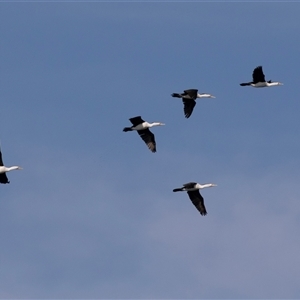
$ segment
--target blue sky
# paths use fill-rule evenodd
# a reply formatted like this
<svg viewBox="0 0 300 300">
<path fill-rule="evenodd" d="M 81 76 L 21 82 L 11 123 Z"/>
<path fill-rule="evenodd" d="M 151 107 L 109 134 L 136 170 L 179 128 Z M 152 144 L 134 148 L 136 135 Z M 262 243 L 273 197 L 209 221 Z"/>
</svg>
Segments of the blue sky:
<svg viewBox="0 0 300 300">
<path fill-rule="evenodd" d="M 4 162 L 7 166 L 20 165 L 24 170 L 8 173 L 11 184 L 0 186 L 0 255 L 1 263 L 0 298 L 299 298 L 300 258 L 299 127 L 299 97 L 300 3 L 272 2 L 165 3 L 38 2 L 16 3 L 0 2 L 1 65 L 0 80 L 1 89 L 0 138 Z M 138 115 L 150 122 L 165 122 L 166 126 L 153 128 L 157 143 L 157 153 L 152 154 L 135 132 L 122 133 L 123 127 L 131 125 L 128 119 Z M 171 190 L 189 181 L 217 183 L 217 187 L 202 191 L 208 213 L 204 218 L 195 209 L 185 193 L 174 194 Z M 216 99 L 199 99 L 192 116 L 188 120 L 184 118 L 182 101 L 169 95 L 191 88 L 216 95 Z M 239 86 L 240 82 L 250 81 L 253 68 L 261 64 L 267 79 L 282 81 L 284 86 L 261 89 Z"/>
</svg>

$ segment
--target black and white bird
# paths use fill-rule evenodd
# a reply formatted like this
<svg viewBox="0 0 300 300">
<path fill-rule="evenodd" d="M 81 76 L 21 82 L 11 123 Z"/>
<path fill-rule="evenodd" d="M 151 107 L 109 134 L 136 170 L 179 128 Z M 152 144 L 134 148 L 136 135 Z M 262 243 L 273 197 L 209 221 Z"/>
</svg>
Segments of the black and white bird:
<svg viewBox="0 0 300 300">
<path fill-rule="evenodd" d="M 216 97 L 212 95 L 207 93 L 198 93 L 198 90 L 196 89 L 191 89 L 187 90 L 183 90 L 185 91 L 181 94 L 175 93 L 171 94 L 172 97 L 181 98 L 183 98 L 182 99 L 184 106 L 184 113 L 186 118 L 189 118 L 191 115 L 196 104 L 196 101 L 194 101 L 198 98 L 214 98 Z"/>
<path fill-rule="evenodd" d="M 204 204 L 204 200 L 199 191 L 201 189 L 209 187 L 213 187 L 217 185 L 212 183 L 205 184 L 201 184 L 194 182 L 190 182 L 182 185 L 184 186 L 180 188 L 173 189 L 173 192 L 186 191 L 188 194 L 190 199 L 200 213 L 203 216 L 207 214 L 207 212 Z"/>
<path fill-rule="evenodd" d="M 132 131 L 136 130 L 137 132 L 146 144 L 152 153 L 156 152 L 156 144 L 154 134 L 148 129 L 155 126 L 161 126 L 166 124 L 158 122 L 149 123 L 145 121 L 140 117 L 142 116 L 136 116 L 138 117 L 130 118 L 129 120 L 134 125 L 130 127 L 126 127 L 122 130 L 125 132 Z"/>
<path fill-rule="evenodd" d="M 21 170 L 22 168 L 18 166 L 6 167 L 5 167 L 3 163 L 1 149 L 0 150 L 0 183 L 5 184 L 6 184 L 10 183 L 7 178 L 6 173 L 7 172 L 14 170 Z"/>
<path fill-rule="evenodd" d="M 271 80 L 267 81 L 265 80 L 265 76 L 262 69 L 262 66 L 257 66 L 253 71 L 252 76 L 253 80 L 252 82 L 242 83 L 239 85 L 244 86 L 250 86 L 258 88 L 261 87 L 270 87 L 274 86 L 283 85 L 283 83 L 279 82 L 272 82 Z"/>
</svg>

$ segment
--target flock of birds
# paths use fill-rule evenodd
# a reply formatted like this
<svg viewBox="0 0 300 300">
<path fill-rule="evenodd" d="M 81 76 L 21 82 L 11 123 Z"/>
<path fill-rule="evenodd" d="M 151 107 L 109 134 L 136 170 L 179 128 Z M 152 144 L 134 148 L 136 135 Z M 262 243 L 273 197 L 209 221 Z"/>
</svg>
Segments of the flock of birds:
<svg viewBox="0 0 300 300">
<path fill-rule="evenodd" d="M 166 124 L 158 122 L 150 123 L 143 120 L 140 115 L 129 119 L 132 124 L 132 127 L 126 127 L 122 130 L 125 132 L 132 131 L 136 131 L 146 144 L 152 153 L 156 153 L 156 146 L 155 137 L 153 133 L 148 129 L 157 126 L 161 126 Z M 173 192 L 186 191 L 190 199 L 202 216 L 206 215 L 207 213 L 204 203 L 204 199 L 200 193 L 199 190 L 204 188 L 217 186 L 212 183 L 204 184 L 200 184 L 196 182 L 190 182 L 182 185 L 184 187 L 173 189 Z M 190 117 L 196 105 L 196 98 L 216 98 L 212 95 L 207 93 L 198 93 L 198 89 L 189 89 L 180 94 L 176 93 L 171 94 L 172 97 L 181 98 L 184 106 L 184 114 L 186 118 Z M 274 86 L 283 85 L 281 82 L 265 81 L 265 76 L 262 69 L 262 66 L 258 66 L 253 70 L 252 77 L 253 80 L 251 82 L 241 83 L 240 86 L 251 86 L 256 88 L 263 87 L 270 87 Z"/>
<path fill-rule="evenodd" d="M 143 120 L 140 115 L 129 119 L 132 124 L 132 127 L 126 127 L 122 130 L 125 132 L 132 131 L 136 131 L 149 148 L 151 152 L 156 153 L 156 144 L 154 135 L 149 128 L 165 125 L 166 124 L 158 122 L 150 123 Z M 204 188 L 217 186 L 213 183 L 205 184 L 201 184 L 194 182 L 183 184 L 183 187 L 173 189 L 173 192 L 186 191 L 190 199 L 202 216 L 207 214 L 207 212 L 204 204 L 204 200 L 199 190 Z M 198 89 L 189 89 L 180 94 L 178 93 L 173 93 L 171 97 L 181 98 L 184 106 L 184 114 L 186 118 L 190 117 L 196 105 L 196 98 L 215 98 L 213 95 L 205 93 L 198 93 Z M 262 69 L 262 66 L 258 66 L 253 70 L 251 82 L 241 83 L 240 86 L 251 86 L 256 88 L 278 86 L 283 84 L 279 82 L 267 81 L 265 80 L 265 76 Z M 13 170 L 21 170 L 22 168 L 18 166 L 5 167 L 2 158 L 1 148 L 0 150 L 0 183 L 5 184 L 9 183 L 6 173 Z"/>
</svg>

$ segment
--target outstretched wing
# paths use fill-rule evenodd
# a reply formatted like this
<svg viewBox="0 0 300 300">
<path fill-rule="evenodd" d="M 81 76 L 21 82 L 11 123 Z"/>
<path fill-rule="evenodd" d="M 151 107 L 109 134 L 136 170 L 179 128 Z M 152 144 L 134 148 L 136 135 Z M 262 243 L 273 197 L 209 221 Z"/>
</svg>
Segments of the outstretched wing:
<svg viewBox="0 0 300 300">
<path fill-rule="evenodd" d="M 137 131 L 140 136 L 146 144 L 148 147 L 153 153 L 156 152 L 156 144 L 154 135 L 148 128 L 146 129 Z"/>
<path fill-rule="evenodd" d="M 5 184 L 9 183 L 8 179 L 6 175 L 6 173 L 0 173 L 0 183 Z"/>
<path fill-rule="evenodd" d="M 4 166 L 2 158 L 2 154 L 0 150 L 0 166 Z"/>
<path fill-rule="evenodd" d="M 146 122 L 140 117 L 142 116 L 138 116 L 136 117 L 128 119 L 130 120 L 130 122 L 134 125 L 132 126 L 136 126 L 144 122 Z"/>
<path fill-rule="evenodd" d="M 195 100 L 182 98 L 182 99 L 184 106 L 184 113 L 186 118 L 189 118 L 191 115 L 196 104 L 196 101 Z"/>
<path fill-rule="evenodd" d="M 259 66 L 255 68 L 252 75 L 253 79 L 253 83 L 264 82 L 265 82 L 265 75 L 263 73 L 262 66 Z"/>
<path fill-rule="evenodd" d="M 190 89 L 188 90 L 184 90 L 184 94 L 188 95 L 189 97 L 190 95 L 190 98 L 195 100 L 197 97 L 198 90 L 196 89 Z"/>
<path fill-rule="evenodd" d="M 199 191 L 200 190 L 195 190 L 197 191 L 191 191 L 187 192 L 189 196 L 190 199 L 200 213 L 203 216 L 207 214 L 206 208 L 205 208 L 204 204 L 204 200 Z"/>
</svg>

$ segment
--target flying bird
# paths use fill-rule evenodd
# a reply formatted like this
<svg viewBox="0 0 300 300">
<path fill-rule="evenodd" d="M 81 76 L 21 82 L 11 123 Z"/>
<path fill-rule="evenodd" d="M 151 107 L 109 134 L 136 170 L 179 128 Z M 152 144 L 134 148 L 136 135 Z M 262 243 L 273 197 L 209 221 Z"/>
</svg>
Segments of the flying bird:
<svg viewBox="0 0 300 300">
<path fill-rule="evenodd" d="M 180 188 L 173 189 L 173 192 L 185 191 L 187 192 L 190 199 L 200 213 L 201 215 L 205 216 L 207 213 L 204 203 L 204 200 L 199 191 L 201 189 L 209 187 L 213 187 L 217 185 L 212 183 L 205 184 L 201 184 L 194 182 L 190 182 L 182 185 L 184 186 Z"/>
<path fill-rule="evenodd" d="M 155 137 L 153 133 L 148 129 L 155 126 L 161 126 L 166 124 L 158 122 L 149 123 L 145 121 L 140 117 L 142 116 L 136 116 L 138 117 L 130 118 L 129 120 L 134 125 L 130 127 L 126 127 L 122 130 L 125 132 L 132 131 L 136 130 L 137 132 L 146 144 L 152 153 L 156 152 L 156 146 Z"/>
<path fill-rule="evenodd" d="M 183 90 L 185 91 L 181 94 L 175 93 L 171 94 L 172 97 L 181 98 L 183 98 L 182 99 L 184 106 L 184 113 L 186 118 L 189 118 L 191 115 L 196 104 L 196 101 L 194 101 L 198 98 L 214 98 L 216 97 L 212 95 L 207 93 L 203 93 L 199 94 L 197 89 L 191 89 L 187 90 Z"/>
<path fill-rule="evenodd" d="M 252 82 L 242 83 L 239 85 L 244 86 L 250 86 L 258 88 L 259 87 L 268 87 L 282 85 L 284 84 L 280 82 L 272 82 L 271 80 L 267 81 L 265 80 L 265 76 L 262 69 L 262 66 L 257 66 L 253 71 L 252 76 L 253 80 Z"/>
<path fill-rule="evenodd" d="M 1 149 L 0 150 L 0 183 L 5 184 L 11 183 L 8 180 L 8 179 L 6 175 L 6 171 L 7 172 L 14 170 L 21 170 L 22 168 L 18 166 L 6 167 L 5 167 L 3 163 Z"/>
</svg>

